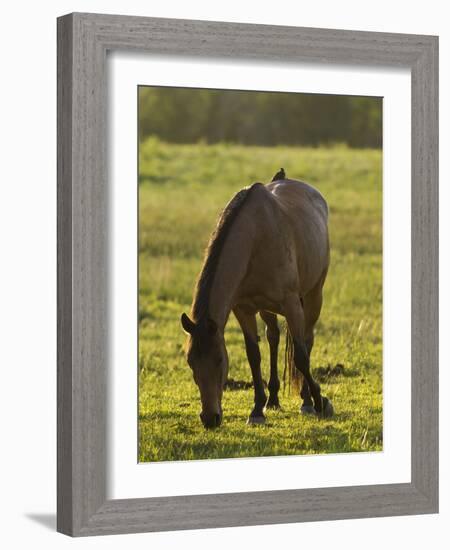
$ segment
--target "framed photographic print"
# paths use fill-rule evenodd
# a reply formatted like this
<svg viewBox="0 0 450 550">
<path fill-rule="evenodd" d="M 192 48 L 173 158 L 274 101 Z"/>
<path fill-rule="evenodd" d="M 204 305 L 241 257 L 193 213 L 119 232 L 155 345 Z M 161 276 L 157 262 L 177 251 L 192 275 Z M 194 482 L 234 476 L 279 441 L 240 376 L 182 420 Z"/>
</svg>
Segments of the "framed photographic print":
<svg viewBox="0 0 450 550">
<path fill-rule="evenodd" d="M 72 13 L 58 19 L 58 531 L 75 536 L 429 513 L 438 511 L 438 218 L 438 38 L 424 36 Z"/>
</svg>

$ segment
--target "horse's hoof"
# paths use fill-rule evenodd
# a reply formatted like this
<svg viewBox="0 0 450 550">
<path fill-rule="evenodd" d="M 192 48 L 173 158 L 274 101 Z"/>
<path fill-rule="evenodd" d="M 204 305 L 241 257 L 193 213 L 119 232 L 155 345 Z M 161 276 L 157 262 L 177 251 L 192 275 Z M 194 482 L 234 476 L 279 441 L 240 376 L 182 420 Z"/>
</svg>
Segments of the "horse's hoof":
<svg viewBox="0 0 450 550">
<path fill-rule="evenodd" d="M 274 410 L 278 410 L 281 408 L 280 404 L 278 400 L 271 400 L 269 399 L 266 404 L 265 407 L 265 409 Z"/>
<path fill-rule="evenodd" d="M 333 406 L 331 402 L 328 398 L 324 397 L 322 399 L 322 412 L 320 416 L 323 418 L 329 418 L 333 416 L 334 414 L 334 410 Z"/>
<path fill-rule="evenodd" d="M 249 416 L 247 423 L 249 425 L 264 425 L 266 420 L 264 416 Z"/>
<path fill-rule="evenodd" d="M 313 405 L 302 405 L 300 411 L 302 415 L 312 416 L 316 416 L 316 412 Z"/>
</svg>

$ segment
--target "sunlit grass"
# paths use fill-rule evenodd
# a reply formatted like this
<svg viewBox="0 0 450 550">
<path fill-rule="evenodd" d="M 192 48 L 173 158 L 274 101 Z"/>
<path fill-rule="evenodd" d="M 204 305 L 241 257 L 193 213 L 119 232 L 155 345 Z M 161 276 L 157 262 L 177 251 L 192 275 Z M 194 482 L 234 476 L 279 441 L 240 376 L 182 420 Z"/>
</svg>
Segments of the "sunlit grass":
<svg viewBox="0 0 450 550">
<path fill-rule="evenodd" d="M 139 353 L 139 407 L 140 461 L 147 461 L 368 451 L 382 450 L 382 320 L 381 151 L 354 150 L 343 147 L 328 148 L 254 147 L 223 145 L 166 145 L 150 139 L 141 146 L 140 178 Z M 322 314 L 317 327 L 311 368 L 340 364 L 344 365 L 343 375 L 324 377 L 320 381 L 324 394 L 332 398 L 336 413 L 333 419 L 320 421 L 299 415 L 299 398 L 287 390 L 280 394 L 282 411 L 268 411 L 266 426 L 250 427 L 245 424 L 253 402 L 253 390 L 226 391 L 224 397 L 224 423 L 218 431 L 205 431 L 199 421 L 199 397 L 183 355 L 184 336 L 179 321 L 181 312 L 189 310 L 194 282 L 200 268 L 205 245 L 220 211 L 237 190 L 256 181 L 268 181 L 281 165 L 290 177 L 310 182 L 321 191 L 329 203 L 332 261 L 326 284 Z M 251 380 L 240 331 L 231 317 L 226 333 L 230 362 L 230 376 L 238 380 Z M 268 379 L 268 349 L 262 325 L 260 329 L 264 379 Z M 281 373 L 283 366 L 283 348 L 281 344 L 279 359 Z"/>
</svg>

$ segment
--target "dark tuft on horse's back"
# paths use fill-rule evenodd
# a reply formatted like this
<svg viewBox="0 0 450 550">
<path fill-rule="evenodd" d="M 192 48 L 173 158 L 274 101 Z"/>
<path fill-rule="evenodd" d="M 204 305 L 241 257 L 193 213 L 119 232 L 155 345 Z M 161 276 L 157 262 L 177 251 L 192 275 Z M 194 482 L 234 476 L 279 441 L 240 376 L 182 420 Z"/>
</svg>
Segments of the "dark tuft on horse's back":
<svg viewBox="0 0 450 550">
<path fill-rule="evenodd" d="M 274 181 L 282 180 L 286 179 L 286 174 L 284 168 L 280 168 L 280 172 L 279 170 L 273 177 L 271 181 L 273 182 Z"/>
</svg>

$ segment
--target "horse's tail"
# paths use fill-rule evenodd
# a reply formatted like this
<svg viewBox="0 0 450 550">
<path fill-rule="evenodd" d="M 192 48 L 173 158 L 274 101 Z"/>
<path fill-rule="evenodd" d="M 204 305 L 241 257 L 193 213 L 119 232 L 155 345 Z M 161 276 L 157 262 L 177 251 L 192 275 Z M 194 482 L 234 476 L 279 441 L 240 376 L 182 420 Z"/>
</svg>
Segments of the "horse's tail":
<svg viewBox="0 0 450 550">
<path fill-rule="evenodd" d="M 288 379 L 288 390 L 290 393 L 291 385 L 298 393 L 300 386 L 301 374 L 299 370 L 296 368 L 294 360 L 294 349 L 293 340 L 291 334 L 287 325 L 286 326 L 285 356 L 285 362 L 283 374 L 283 391 L 285 390 L 286 384 L 286 376 Z"/>
</svg>

